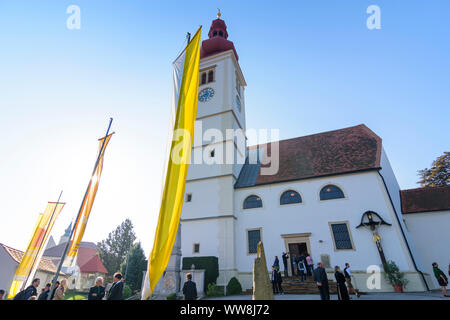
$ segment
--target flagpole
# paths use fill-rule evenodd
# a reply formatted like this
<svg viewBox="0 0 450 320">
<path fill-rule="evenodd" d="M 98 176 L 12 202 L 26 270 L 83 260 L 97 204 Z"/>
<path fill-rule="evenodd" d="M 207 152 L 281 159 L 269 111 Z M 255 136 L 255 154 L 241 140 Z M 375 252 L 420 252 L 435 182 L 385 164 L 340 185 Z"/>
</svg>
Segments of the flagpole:
<svg viewBox="0 0 450 320">
<path fill-rule="evenodd" d="M 130 246 L 129 251 L 128 249 L 126 264 L 125 274 L 124 276 L 126 282 L 127 280 L 127 275 L 129 263 L 129 257 L 131 249 L 133 245 L 133 243 L 131 243 Z"/>
<path fill-rule="evenodd" d="M 78 221 L 82 211 L 83 205 L 85 202 L 87 195 L 92 184 L 92 179 L 96 171 L 103 152 L 104 147 L 106 142 L 106 138 L 108 137 L 112 122 L 114 118 L 110 118 L 110 120 L 104 139 L 98 156 L 90 179 L 84 196 L 82 201 L 75 221 Z M 57 270 L 53 279 L 51 288 L 50 293 L 54 288 L 56 283 L 68 250 L 76 225 L 75 223 L 72 229 L 65 248 L 62 256 L 59 263 Z M 51 294 L 48 295 L 48 300 L 50 300 Z"/>
<path fill-rule="evenodd" d="M 43 241 L 41 242 L 34 258 L 32 266 L 33 266 L 34 266 L 38 257 L 39 253 L 41 249 L 44 244 L 44 240 L 47 232 L 48 232 L 48 226 L 50 225 L 47 225 L 47 229 L 43 237 Z M 56 205 L 49 220 L 49 222 L 50 224 L 52 220 L 57 208 L 62 195 L 63 191 L 61 190 L 60 194 L 56 203 Z M 28 275 L 26 279 L 22 285 L 22 290 L 23 290 L 27 283 L 30 276 L 34 268 L 35 267 L 32 267 L 30 270 Z"/>
</svg>

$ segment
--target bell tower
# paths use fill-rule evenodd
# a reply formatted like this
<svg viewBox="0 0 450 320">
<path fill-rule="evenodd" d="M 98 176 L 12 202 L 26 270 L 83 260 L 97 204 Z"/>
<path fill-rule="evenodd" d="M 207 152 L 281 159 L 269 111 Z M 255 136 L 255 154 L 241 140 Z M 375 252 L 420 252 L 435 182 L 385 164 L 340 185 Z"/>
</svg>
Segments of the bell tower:
<svg viewBox="0 0 450 320">
<path fill-rule="evenodd" d="M 183 257 L 192 257 L 213 256 L 218 258 L 219 272 L 218 285 L 226 285 L 232 276 L 238 276 L 235 260 L 235 225 L 237 218 L 234 212 L 234 186 L 246 158 L 245 117 L 245 99 L 244 94 L 246 83 L 238 61 L 239 57 L 232 41 L 228 40 L 229 36 L 226 23 L 220 17 L 220 11 L 217 19 L 213 20 L 208 33 L 208 39 L 203 41 L 200 51 L 199 84 L 199 99 L 191 161 L 187 178 L 185 196 L 181 217 L 181 251 Z"/>
</svg>

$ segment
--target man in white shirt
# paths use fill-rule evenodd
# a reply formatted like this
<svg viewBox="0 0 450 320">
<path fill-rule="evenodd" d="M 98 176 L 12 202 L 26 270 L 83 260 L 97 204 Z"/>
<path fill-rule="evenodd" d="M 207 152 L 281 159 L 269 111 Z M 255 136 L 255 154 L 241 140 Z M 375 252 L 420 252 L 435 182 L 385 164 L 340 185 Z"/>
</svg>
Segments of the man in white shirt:
<svg viewBox="0 0 450 320">
<path fill-rule="evenodd" d="M 344 274 L 345 278 L 349 293 L 353 292 L 359 299 L 360 295 L 360 294 L 358 290 L 353 287 L 351 280 L 352 275 L 351 272 L 349 263 L 345 263 Z"/>
</svg>

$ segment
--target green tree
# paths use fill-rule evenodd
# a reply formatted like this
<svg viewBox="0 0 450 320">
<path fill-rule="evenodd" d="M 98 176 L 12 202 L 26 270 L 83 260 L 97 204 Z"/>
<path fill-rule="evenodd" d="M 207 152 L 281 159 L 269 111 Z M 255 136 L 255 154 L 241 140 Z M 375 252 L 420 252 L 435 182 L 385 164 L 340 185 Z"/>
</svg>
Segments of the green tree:
<svg viewBox="0 0 450 320">
<path fill-rule="evenodd" d="M 444 152 L 444 154 L 433 161 L 431 169 L 426 168 L 417 172 L 421 179 L 417 182 L 423 187 L 427 186 L 434 187 L 441 186 L 445 186 L 450 184 L 450 152 Z"/>
<path fill-rule="evenodd" d="M 116 272 L 120 271 L 120 267 L 123 261 L 125 261 L 128 252 L 130 248 L 133 244 L 136 238 L 131 220 L 127 219 L 119 225 L 116 229 L 109 233 L 107 239 L 101 241 L 97 245 L 99 252 L 99 256 L 108 271 L 108 274 L 111 275 Z"/>
<path fill-rule="evenodd" d="M 133 291 L 140 291 L 141 287 L 143 275 L 143 271 L 147 270 L 147 263 L 145 254 L 141 246 L 140 241 L 131 248 L 128 258 L 123 262 L 121 266 L 121 272 L 125 278 L 126 283 L 130 286 Z"/>
</svg>

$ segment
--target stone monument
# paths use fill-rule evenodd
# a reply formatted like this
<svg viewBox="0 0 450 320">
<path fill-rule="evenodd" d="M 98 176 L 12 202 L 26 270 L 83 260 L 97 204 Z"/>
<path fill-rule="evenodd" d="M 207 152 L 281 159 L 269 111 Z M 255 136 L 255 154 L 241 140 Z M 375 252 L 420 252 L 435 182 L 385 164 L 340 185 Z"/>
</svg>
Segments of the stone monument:
<svg viewBox="0 0 450 320">
<path fill-rule="evenodd" d="M 257 246 L 257 258 L 255 258 L 253 269 L 253 293 L 252 300 L 274 300 L 273 292 L 269 280 L 269 273 L 268 273 L 264 249 L 262 242 L 260 241 Z"/>
</svg>

